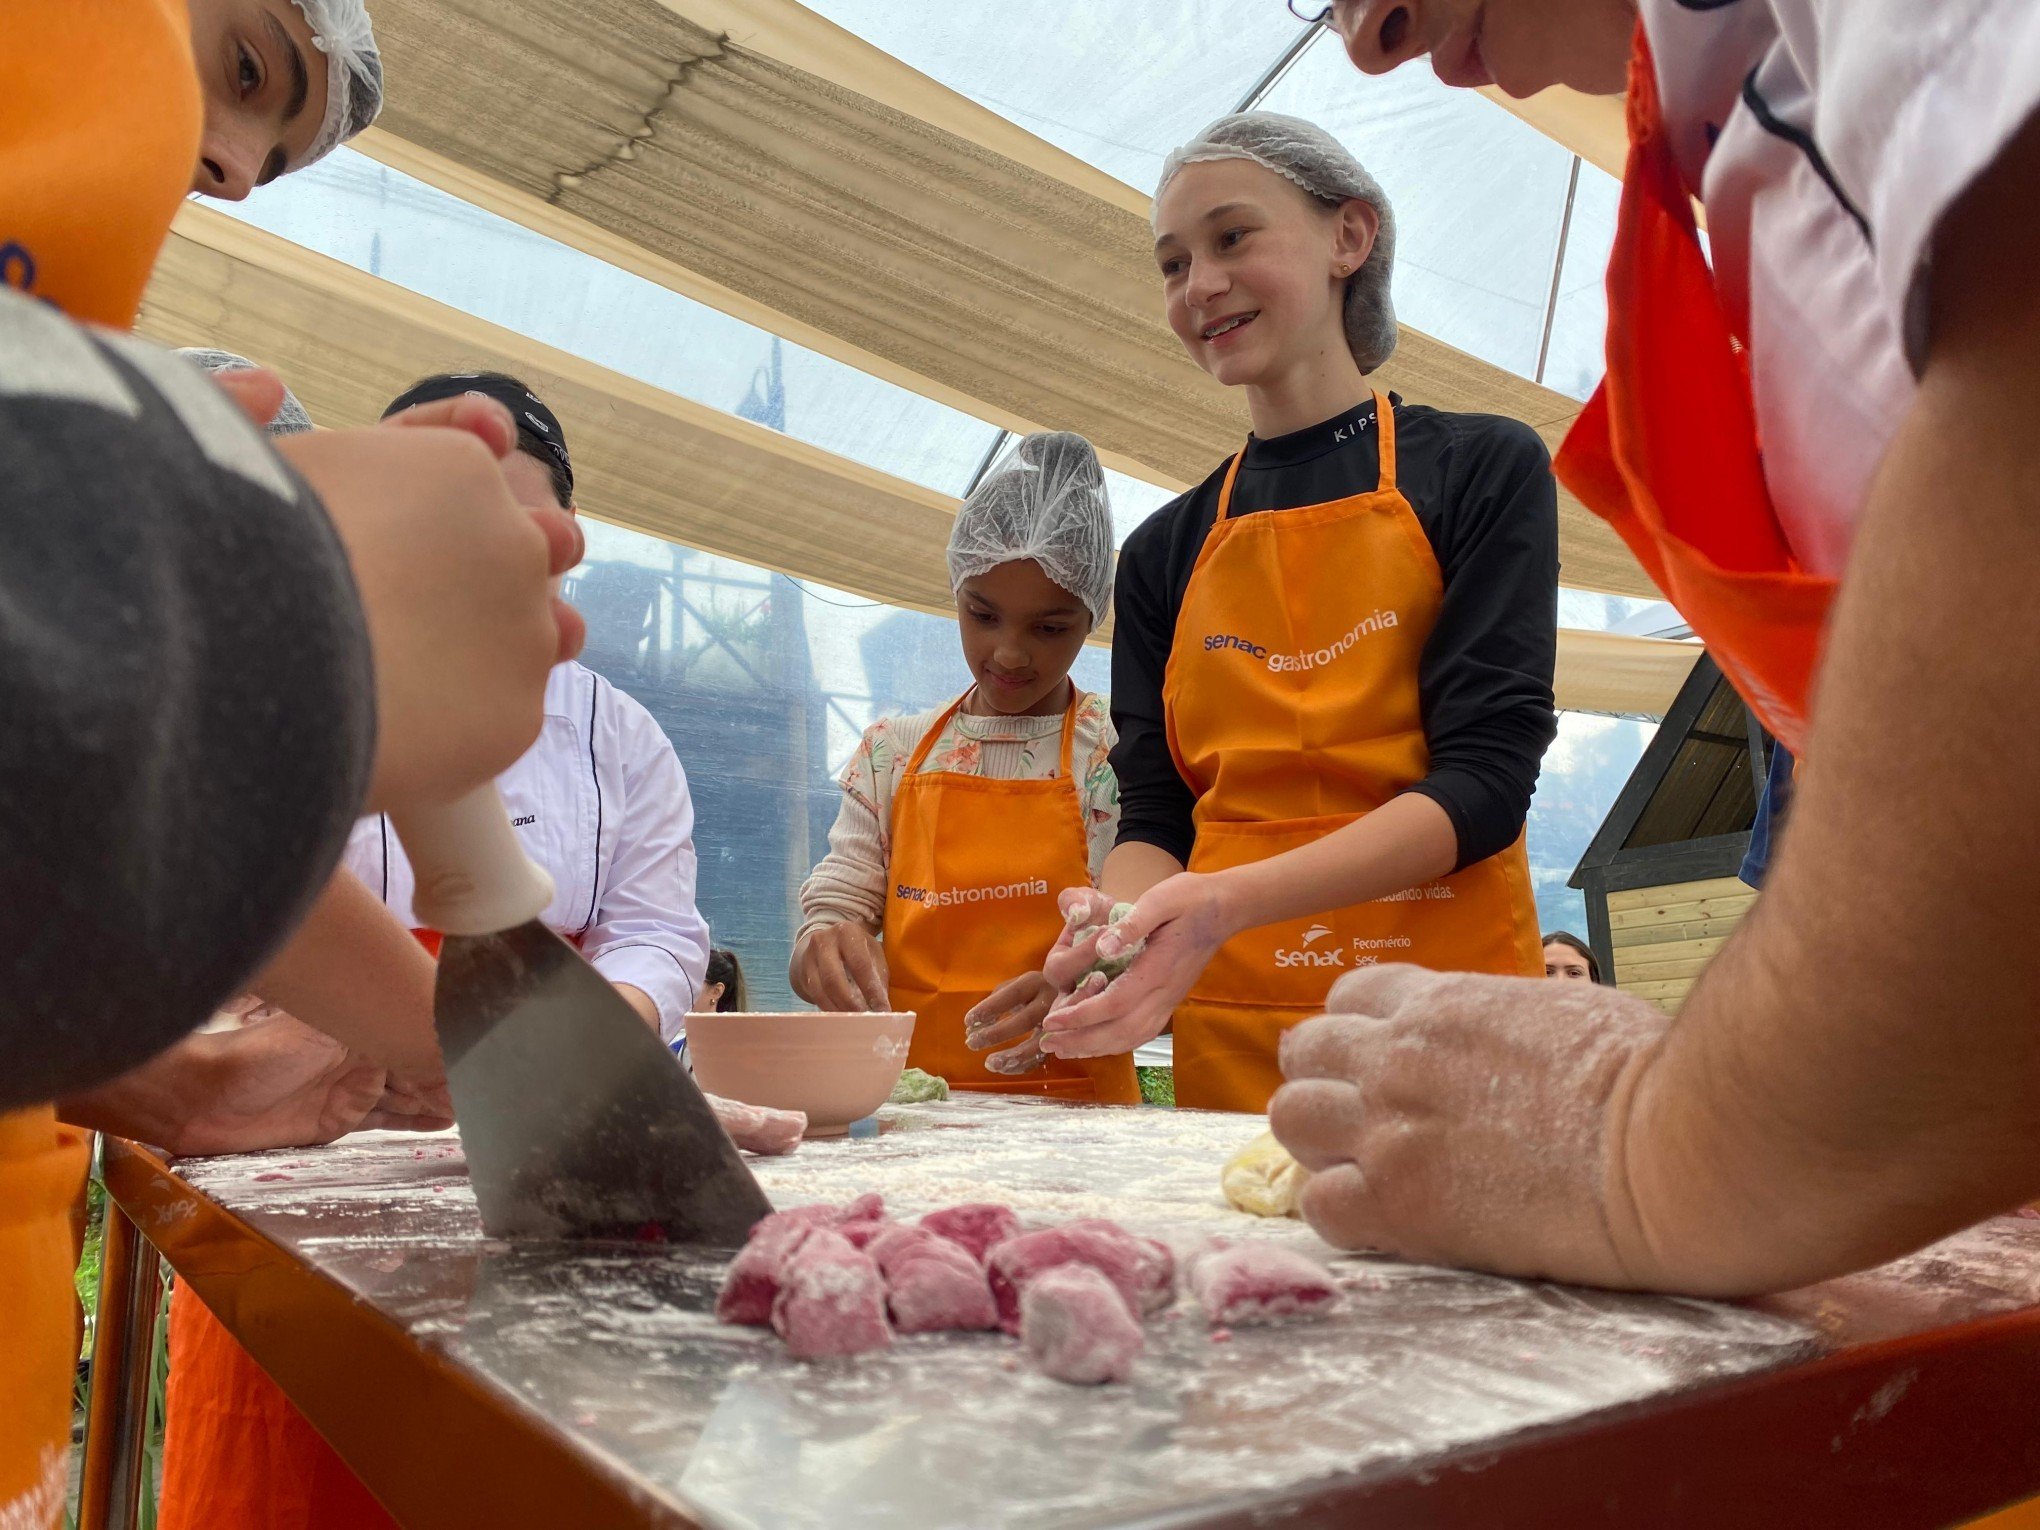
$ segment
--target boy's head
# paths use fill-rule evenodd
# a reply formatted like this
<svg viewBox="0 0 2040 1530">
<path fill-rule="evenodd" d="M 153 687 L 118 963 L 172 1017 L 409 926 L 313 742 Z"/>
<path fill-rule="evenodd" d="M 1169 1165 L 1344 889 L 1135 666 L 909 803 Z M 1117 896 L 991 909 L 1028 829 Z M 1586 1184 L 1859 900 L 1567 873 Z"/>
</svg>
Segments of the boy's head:
<svg viewBox="0 0 2040 1530">
<path fill-rule="evenodd" d="M 189 0 L 193 54 L 205 105 L 205 129 L 191 190 L 195 193 L 236 202 L 277 177 L 309 165 L 371 124 L 382 107 L 383 68 L 363 0 Z"/>
<path fill-rule="evenodd" d="M 1087 638 L 1109 610 L 1112 588 L 1112 528 L 1103 471 L 1089 442 L 1070 433 L 1042 433 L 1026 437 L 992 469 L 959 509 L 948 547 L 948 561 L 965 655 L 983 700 L 998 712 L 1019 716 L 1055 706 L 1062 683 Z"/>
<path fill-rule="evenodd" d="M 1328 16 L 1356 66 L 1370 74 L 1380 74 L 1429 53 L 1437 76 L 1447 85 L 1473 87 L 1494 84 L 1511 97 L 1525 98 L 1555 84 L 1595 94 L 1619 94 L 1624 88 L 1632 38 L 1637 22 L 1637 0 L 1336 0 Z M 1692 9 L 1707 9 L 1723 0 L 1681 0 Z"/>
<path fill-rule="evenodd" d="M 513 494 L 521 504 L 535 507 L 553 505 L 575 513 L 573 469 L 561 421 L 524 381 L 507 374 L 491 372 L 441 373 L 419 380 L 385 408 L 383 419 L 416 406 L 466 394 L 476 394 L 502 403 L 516 423 L 518 451 L 502 465 Z"/>
</svg>

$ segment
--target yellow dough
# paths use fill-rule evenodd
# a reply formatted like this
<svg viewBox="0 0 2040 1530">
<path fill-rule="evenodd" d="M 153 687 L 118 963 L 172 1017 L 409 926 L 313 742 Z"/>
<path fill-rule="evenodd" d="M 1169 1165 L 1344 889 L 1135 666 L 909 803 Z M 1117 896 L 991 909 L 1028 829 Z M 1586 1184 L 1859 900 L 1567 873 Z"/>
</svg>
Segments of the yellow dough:
<svg viewBox="0 0 2040 1530">
<path fill-rule="evenodd" d="M 1295 1216 L 1308 1175 L 1270 1132 L 1264 1132 L 1233 1156 L 1221 1170 L 1221 1186 L 1227 1202 L 1236 1209 L 1263 1217 Z"/>
</svg>

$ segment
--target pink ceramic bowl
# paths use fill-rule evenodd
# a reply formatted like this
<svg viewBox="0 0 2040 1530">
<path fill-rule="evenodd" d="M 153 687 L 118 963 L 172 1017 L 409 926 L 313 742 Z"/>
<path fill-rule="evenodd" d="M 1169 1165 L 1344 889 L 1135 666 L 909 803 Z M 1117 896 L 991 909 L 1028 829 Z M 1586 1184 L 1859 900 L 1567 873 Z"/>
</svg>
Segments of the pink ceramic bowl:
<svg viewBox="0 0 2040 1530">
<path fill-rule="evenodd" d="M 809 1137 L 840 1135 L 886 1102 L 905 1066 L 916 1017 L 910 1013 L 720 1013 L 690 1014 L 687 1018 L 688 1051 L 697 1081 L 705 1091 L 753 1105 L 806 1112 Z"/>
</svg>

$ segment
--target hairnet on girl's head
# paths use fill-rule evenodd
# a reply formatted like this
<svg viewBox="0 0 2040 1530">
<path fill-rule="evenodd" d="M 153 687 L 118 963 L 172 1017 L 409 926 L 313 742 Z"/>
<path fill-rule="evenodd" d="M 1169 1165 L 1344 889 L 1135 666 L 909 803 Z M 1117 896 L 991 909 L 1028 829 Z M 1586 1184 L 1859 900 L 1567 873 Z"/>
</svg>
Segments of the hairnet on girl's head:
<svg viewBox="0 0 2040 1530">
<path fill-rule="evenodd" d="M 1392 207 L 1377 181 L 1329 132 L 1305 120 L 1271 112 L 1245 112 L 1220 118 L 1168 156 L 1155 192 L 1156 201 L 1185 164 L 1241 158 L 1281 175 L 1321 201 L 1334 204 L 1355 198 L 1373 207 L 1378 217 L 1378 232 L 1366 261 L 1348 280 L 1343 316 L 1349 346 L 1362 372 L 1372 372 L 1392 355 L 1398 335 L 1390 291 L 1395 247 L 1395 226 Z"/>
<path fill-rule="evenodd" d="M 384 96 L 382 63 L 364 0 L 292 0 L 312 28 L 315 45 L 325 57 L 329 87 L 325 117 L 307 156 L 293 170 L 313 163 L 372 124 L 382 109 Z"/>
<path fill-rule="evenodd" d="M 277 413 L 265 428 L 270 437 L 280 437 L 312 431 L 315 427 L 306 410 L 292 392 L 286 387 L 283 401 Z M 212 374 L 230 371 L 258 369 L 258 364 L 238 354 L 218 349 L 202 348 L 185 348 L 177 352 Z"/>
<path fill-rule="evenodd" d="M 1034 560 L 1053 582 L 1081 600 L 1096 625 L 1109 612 L 1113 583 L 1113 532 L 1104 473 L 1092 445 L 1080 436 L 1062 431 L 1027 435 L 998 460 L 959 508 L 946 553 L 953 587 L 1007 561 Z"/>
</svg>

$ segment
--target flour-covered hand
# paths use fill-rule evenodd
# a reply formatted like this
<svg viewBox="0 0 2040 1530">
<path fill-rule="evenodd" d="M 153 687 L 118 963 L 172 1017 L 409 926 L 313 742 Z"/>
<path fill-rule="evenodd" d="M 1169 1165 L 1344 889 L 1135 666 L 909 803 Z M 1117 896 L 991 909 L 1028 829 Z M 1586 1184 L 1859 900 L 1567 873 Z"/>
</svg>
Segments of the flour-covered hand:
<svg viewBox="0 0 2040 1530">
<path fill-rule="evenodd" d="M 1385 965 L 1354 972 L 1333 987 L 1327 1013 L 1284 1036 L 1280 1058 L 1288 1080 L 1270 1106 L 1270 1127 L 1312 1177 L 1302 1197 L 1301 1212 L 1328 1242 L 1432 1262 L 1611 1286 L 1650 1284 L 1652 1263 L 1624 1176 L 1624 1136 L 1637 1089 L 1657 1054 L 1669 1021 L 1655 1007 L 1609 988 Z"/>
<path fill-rule="evenodd" d="M 1237 928 L 1220 877 L 1185 872 L 1161 881 L 1091 941 L 1093 960 L 1111 961 L 1139 950 L 1123 974 L 1087 995 L 1080 990 L 1052 1008 L 1044 1022 L 1042 1047 L 1049 1055 L 1074 1058 L 1119 1055 L 1161 1035 L 1211 958 Z"/>
</svg>

